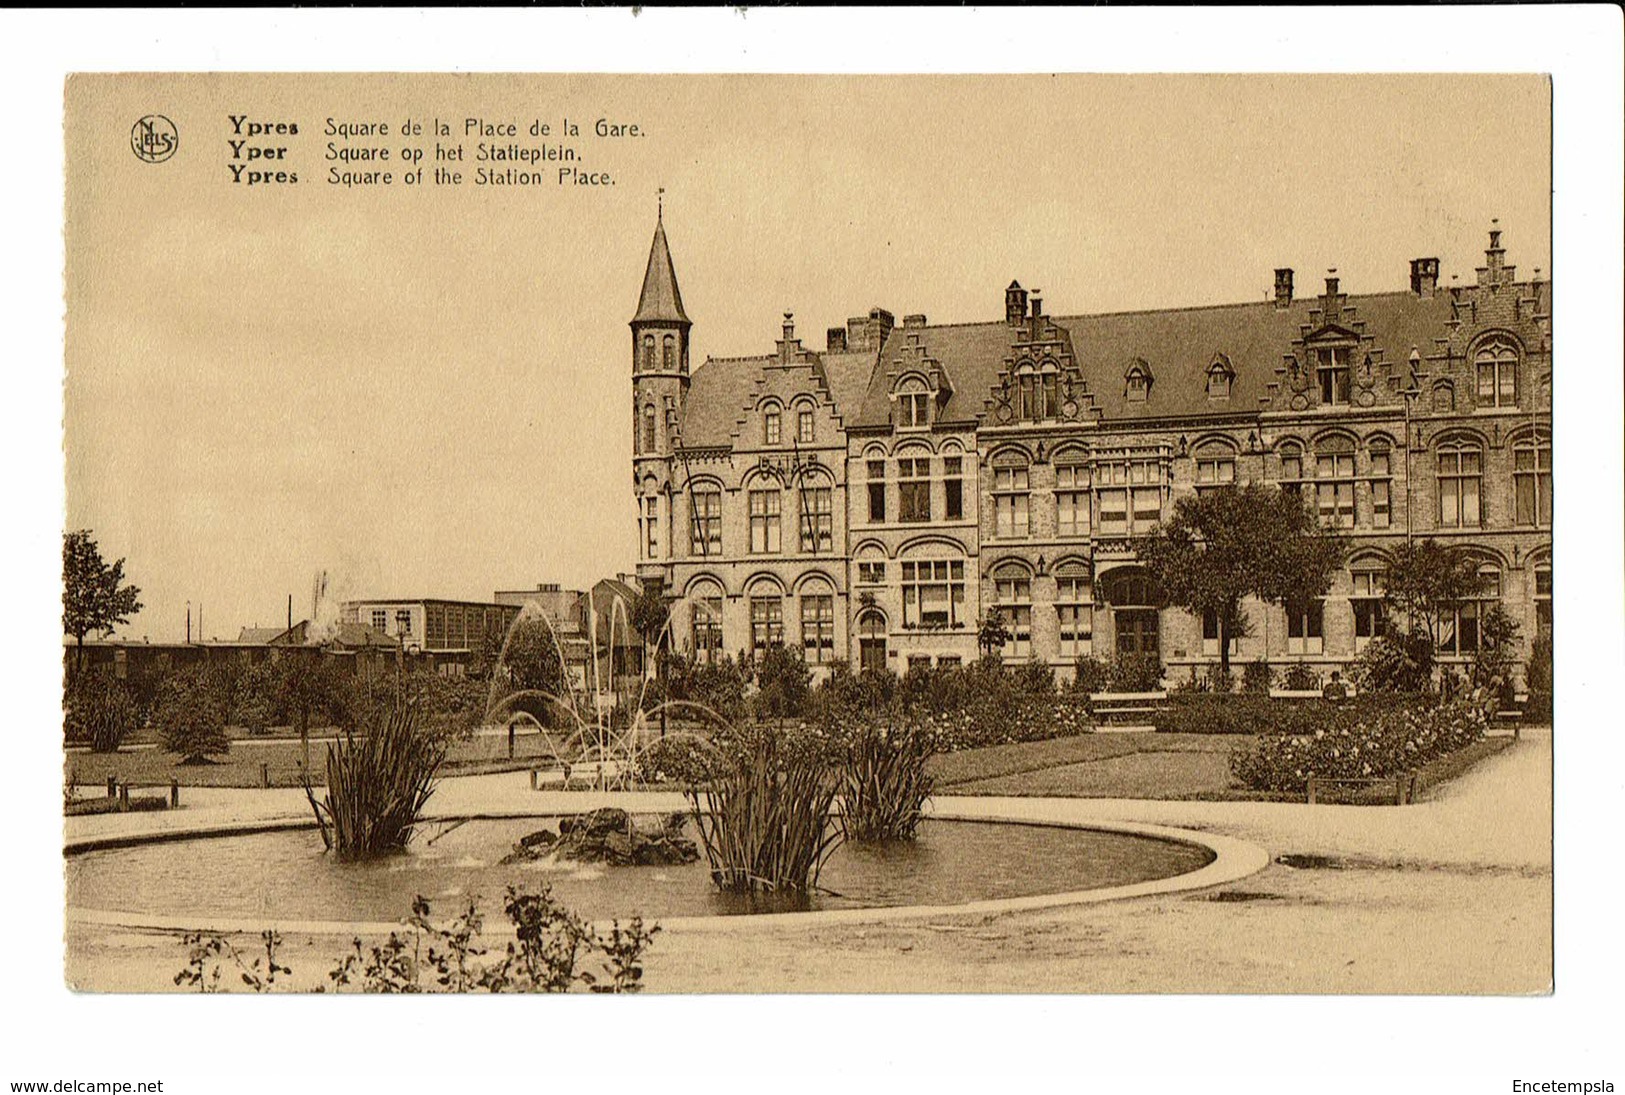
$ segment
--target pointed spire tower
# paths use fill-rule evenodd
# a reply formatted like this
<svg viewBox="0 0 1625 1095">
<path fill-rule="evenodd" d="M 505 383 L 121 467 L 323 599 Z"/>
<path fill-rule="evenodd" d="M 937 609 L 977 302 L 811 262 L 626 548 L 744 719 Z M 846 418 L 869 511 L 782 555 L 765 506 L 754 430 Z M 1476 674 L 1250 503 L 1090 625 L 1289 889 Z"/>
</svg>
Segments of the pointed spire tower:
<svg viewBox="0 0 1625 1095">
<path fill-rule="evenodd" d="M 630 323 L 633 344 L 634 428 L 634 473 L 639 511 L 639 572 L 647 578 L 660 578 L 670 557 L 668 510 L 672 487 L 672 463 L 678 428 L 689 387 L 689 340 L 692 323 L 685 313 L 664 226 L 663 201 L 657 211 L 657 221 L 636 313 Z"/>
</svg>

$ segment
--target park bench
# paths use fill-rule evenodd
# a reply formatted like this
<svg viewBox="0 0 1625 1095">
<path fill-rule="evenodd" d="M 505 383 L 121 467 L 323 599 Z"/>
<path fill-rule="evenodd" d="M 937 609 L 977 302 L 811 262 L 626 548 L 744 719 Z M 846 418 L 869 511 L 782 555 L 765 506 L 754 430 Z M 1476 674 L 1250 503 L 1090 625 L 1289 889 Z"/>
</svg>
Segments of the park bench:
<svg viewBox="0 0 1625 1095">
<path fill-rule="evenodd" d="M 1168 695 L 1166 691 L 1123 693 L 1101 692 L 1090 694 L 1090 707 L 1098 727 L 1120 726 L 1123 721 L 1134 720 L 1141 724 L 1149 723 L 1151 716 L 1167 708 Z"/>
<path fill-rule="evenodd" d="M 1418 774 L 1414 769 L 1394 776 L 1376 777 L 1326 777 L 1312 776 L 1308 778 L 1306 788 L 1306 803 L 1312 805 L 1317 804 L 1327 788 L 1335 786 L 1371 786 L 1392 785 L 1392 805 L 1414 804 Z"/>
</svg>

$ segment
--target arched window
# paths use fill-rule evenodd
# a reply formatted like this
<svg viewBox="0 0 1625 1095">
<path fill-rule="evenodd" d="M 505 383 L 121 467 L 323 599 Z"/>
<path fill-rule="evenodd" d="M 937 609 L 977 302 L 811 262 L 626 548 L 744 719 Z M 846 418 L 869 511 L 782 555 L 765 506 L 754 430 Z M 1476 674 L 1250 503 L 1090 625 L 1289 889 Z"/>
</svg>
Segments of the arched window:
<svg viewBox="0 0 1625 1095">
<path fill-rule="evenodd" d="M 1437 489 L 1439 501 L 1439 526 L 1443 528 L 1476 528 L 1482 525 L 1482 449 L 1475 441 L 1459 440 L 1440 446 L 1437 456 Z"/>
<path fill-rule="evenodd" d="M 1280 473 L 1280 483 L 1282 491 L 1301 496 L 1301 482 L 1303 478 L 1303 448 L 1296 442 L 1284 442 L 1279 449 Z"/>
<path fill-rule="evenodd" d="M 657 422 L 656 408 L 651 404 L 647 404 L 644 409 L 643 416 L 643 452 L 647 454 L 656 452 Z"/>
<path fill-rule="evenodd" d="M 1447 380 L 1442 380 L 1435 383 L 1432 389 L 1431 403 L 1433 412 L 1438 413 L 1450 413 L 1455 411 L 1455 394 L 1453 384 Z"/>
<path fill-rule="evenodd" d="M 1519 353 L 1517 346 L 1508 338 L 1493 338 L 1480 346 L 1474 355 L 1476 374 L 1476 399 L 1479 406 L 1514 406 L 1517 402 L 1517 380 Z"/>
<path fill-rule="evenodd" d="M 676 371 L 676 354 L 675 339 L 673 335 L 667 333 L 663 340 L 663 351 L 662 364 L 665 371 Z"/>
<path fill-rule="evenodd" d="M 859 639 L 860 669 L 865 671 L 872 670 L 883 670 L 887 669 L 886 626 L 885 618 L 879 611 L 871 610 L 863 614 L 859 620 Z"/>
<path fill-rule="evenodd" d="M 1088 564 L 1073 561 L 1060 564 L 1055 569 L 1057 589 L 1055 601 L 1059 632 L 1059 651 L 1062 657 L 1075 658 L 1091 654 L 1092 648 L 1093 598 Z"/>
<path fill-rule="evenodd" d="M 655 341 L 652 334 L 647 334 L 643 336 L 642 371 L 653 371 L 655 367 Z"/>
<path fill-rule="evenodd" d="M 707 580 L 695 584 L 690 591 L 689 598 L 692 608 L 692 648 L 697 659 L 706 664 L 712 664 L 722 659 L 723 643 L 722 623 L 723 613 L 723 591 L 715 582 Z"/>
<path fill-rule="evenodd" d="M 1441 614 L 1439 646 L 1440 653 L 1450 655 L 1470 655 L 1479 651 L 1481 639 L 1481 624 L 1488 611 L 1502 599 L 1502 574 L 1499 566 L 1493 563 L 1483 563 L 1478 569 L 1480 587 L 1474 595 Z"/>
<path fill-rule="evenodd" d="M 1018 393 L 1018 417 L 1022 420 L 1031 421 L 1038 417 L 1038 396 L 1036 390 L 1036 375 L 1031 363 L 1023 363 L 1016 368 L 1016 378 Z"/>
<path fill-rule="evenodd" d="M 800 596 L 801 633 L 804 659 L 808 664 L 826 664 L 834 659 L 834 593 L 826 581 L 808 581 L 801 588 Z"/>
<path fill-rule="evenodd" d="M 1041 368 L 1039 376 L 1039 385 L 1037 417 L 1041 419 L 1053 418 L 1059 414 L 1058 369 L 1053 362 L 1046 361 Z"/>
<path fill-rule="evenodd" d="M 1002 653 L 1005 657 L 1026 658 L 1032 654 L 1032 580 L 1030 572 L 1020 565 L 1012 563 L 1002 565 L 994 571 L 997 610 L 1002 618 L 1008 634 Z"/>
<path fill-rule="evenodd" d="M 1514 500 L 1515 522 L 1521 526 L 1551 527 L 1551 476 L 1552 460 L 1550 438 L 1530 436 L 1517 442 L 1514 447 Z"/>
<path fill-rule="evenodd" d="M 1222 442 L 1212 441 L 1199 446 L 1195 452 L 1195 477 L 1199 494 L 1225 485 L 1233 484 L 1236 480 L 1236 451 Z"/>
<path fill-rule="evenodd" d="M 1208 368 L 1206 393 L 1209 400 L 1229 400 L 1233 373 L 1229 367 L 1227 361 L 1221 358 L 1214 361 Z"/>
<path fill-rule="evenodd" d="M 691 533 L 691 552 L 693 556 L 708 557 L 719 557 L 722 553 L 722 492 L 713 485 L 702 485 L 694 488 L 691 494 L 692 522 Z"/>
<path fill-rule="evenodd" d="M 782 432 L 781 415 L 780 409 L 776 405 L 767 407 L 764 413 L 764 443 L 770 445 L 776 445 L 781 443 Z"/>
<path fill-rule="evenodd" d="M 749 601 L 752 652 L 759 658 L 771 648 L 784 643 L 783 617 L 783 597 L 778 589 L 767 583 L 760 583 L 752 589 Z"/>
<path fill-rule="evenodd" d="M 1081 453 L 1072 452 L 1056 456 L 1054 464 L 1056 477 L 1055 496 L 1057 520 L 1057 535 L 1063 537 L 1087 536 L 1090 528 L 1090 470 Z"/>
<path fill-rule="evenodd" d="M 996 536 L 1005 539 L 1026 539 L 1030 534 L 1030 469 L 1025 456 L 1012 451 L 993 459 L 993 492 Z"/>
<path fill-rule="evenodd" d="M 1321 524 L 1326 527 L 1347 529 L 1355 527 L 1355 503 L 1354 499 L 1355 459 L 1353 442 L 1340 433 L 1319 437 L 1315 443 L 1316 469 L 1316 501 Z"/>
<path fill-rule="evenodd" d="M 909 378 L 898 387 L 898 426 L 904 428 L 924 428 L 930 425 L 929 408 L 929 394 L 923 381 L 917 378 Z"/>
<path fill-rule="evenodd" d="M 815 440 L 815 419 L 814 412 L 810 409 L 804 408 L 797 411 L 797 441 L 801 444 L 812 444 Z"/>
</svg>

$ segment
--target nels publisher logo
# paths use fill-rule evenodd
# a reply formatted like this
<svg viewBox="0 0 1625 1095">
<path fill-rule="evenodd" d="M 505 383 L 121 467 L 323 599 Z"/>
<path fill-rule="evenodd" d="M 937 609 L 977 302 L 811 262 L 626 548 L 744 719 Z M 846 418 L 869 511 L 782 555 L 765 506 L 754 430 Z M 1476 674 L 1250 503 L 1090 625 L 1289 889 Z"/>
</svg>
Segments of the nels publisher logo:
<svg viewBox="0 0 1625 1095">
<path fill-rule="evenodd" d="M 147 163 L 161 163 L 170 158 L 178 148 L 178 132 L 173 122 L 163 115 L 148 115 L 138 120 L 132 128 L 130 138 L 132 150 L 137 157 Z"/>
</svg>

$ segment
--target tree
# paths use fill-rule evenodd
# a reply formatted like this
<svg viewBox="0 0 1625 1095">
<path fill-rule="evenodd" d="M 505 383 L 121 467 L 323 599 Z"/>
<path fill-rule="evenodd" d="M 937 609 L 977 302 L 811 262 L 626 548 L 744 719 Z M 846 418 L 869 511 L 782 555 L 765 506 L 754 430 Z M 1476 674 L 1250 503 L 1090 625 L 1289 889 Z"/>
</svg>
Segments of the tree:
<svg viewBox="0 0 1625 1095">
<path fill-rule="evenodd" d="M 122 741 L 138 724 L 137 706 L 129 688 L 104 671 L 79 674 L 68 687 L 65 708 L 65 731 L 68 742 L 88 744 L 92 751 L 98 753 L 117 752 Z"/>
<path fill-rule="evenodd" d="M 228 752 L 230 743 L 225 730 L 230 699 L 224 689 L 206 667 L 193 666 L 171 673 L 160 686 L 155 714 L 166 751 L 180 756 L 185 764 L 204 763 L 208 755 Z"/>
<path fill-rule="evenodd" d="M 631 624 L 642 638 L 646 666 L 650 648 L 656 649 L 655 666 L 659 682 L 658 693 L 663 697 L 666 691 L 666 672 L 668 659 L 664 655 L 669 647 L 669 632 L 670 606 L 659 583 L 651 581 L 644 584 L 631 609 Z M 666 732 L 666 710 L 662 703 L 660 710 L 661 736 Z"/>
<path fill-rule="evenodd" d="M 1466 550 L 1429 539 L 1402 544 L 1393 550 L 1385 582 L 1385 599 L 1390 606 L 1404 614 L 1411 627 L 1423 630 L 1437 648 L 1443 618 L 1462 602 L 1481 590 L 1485 582 L 1478 573 L 1480 559 Z"/>
<path fill-rule="evenodd" d="M 774 644 L 764 651 L 757 668 L 758 692 L 756 698 L 757 715 L 774 717 L 780 720 L 800 717 L 806 712 L 811 692 L 811 672 L 800 652 L 781 644 Z"/>
<path fill-rule="evenodd" d="M 511 628 L 500 664 L 493 669 L 493 677 L 500 678 L 514 692 L 541 693 L 513 699 L 504 710 L 505 716 L 523 710 L 544 725 L 555 725 L 558 714 L 555 704 L 568 705 L 571 701 L 570 690 L 560 647 L 547 620 L 539 616 L 521 614 Z"/>
<path fill-rule="evenodd" d="M 1345 554 L 1345 544 L 1337 533 L 1321 528 L 1299 497 L 1270 486 L 1250 482 L 1244 486 L 1228 485 L 1176 500 L 1171 518 L 1138 545 L 1139 558 L 1167 601 L 1201 617 L 1211 613 L 1217 618 L 1221 674 L 1228 676 L 1230 641 L 1248 634 L 1249 622 L 1241 601 L 1250 596 L 1275 605 L 1305 601 L 1324 595 Z"/>
<path fill-rule="evenodd" d="M 75 637 L 75 669 L 83 669 L 83 641 L 87 634 L 109 635 L 143 607 L 139 599 L 140 588 L 124 583 L 124 559 L 120 558 L 110 566 L 105 563 L 89 529 L 64 533 L 64 633 Z"/>
<path fill-rule="evenodd" d="M 329 723 L 349 721 L 352 703 L 351 683 L 335 658 L 317 651 L 289 650 L 275 664 L 276 696 L 284 714 L 291 719 L 299 731 L 304 769 L 310 771 L 309 736 L 313 718 L 320 718 Z"/>
<path fill-rule="evenodd" d="M 1002 614 L 997 608 L 987 614 L 978 626 L 978 640 L 979 648 L 985 658 L 997 657 L 1002 649 L 1010 641 L 1010 632 Z"/>
</svg>

